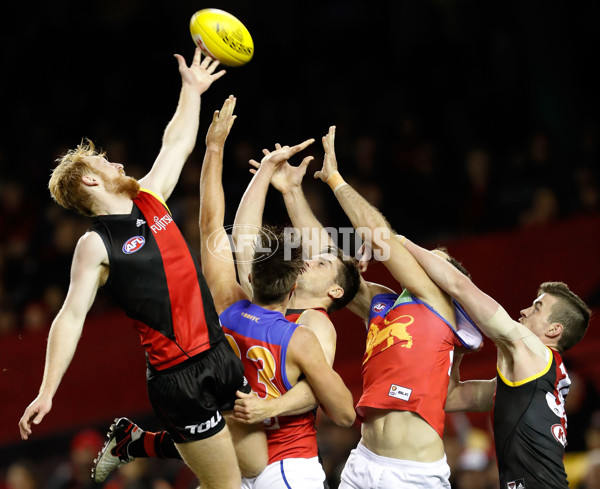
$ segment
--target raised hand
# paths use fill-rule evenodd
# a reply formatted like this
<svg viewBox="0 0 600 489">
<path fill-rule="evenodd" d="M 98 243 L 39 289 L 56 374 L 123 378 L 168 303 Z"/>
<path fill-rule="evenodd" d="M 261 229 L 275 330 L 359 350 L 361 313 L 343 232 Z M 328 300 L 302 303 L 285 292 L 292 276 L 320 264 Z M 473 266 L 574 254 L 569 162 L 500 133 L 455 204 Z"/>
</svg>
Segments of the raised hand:
<svg viewBox="0 0 600 489">
<path fill-rule="evenodd" d="M 271 179 L 271 183 L 275 189 L 284 195 L 296 188 L 301 186 L 302 179 L 306 173 L 308 165 L 315 158 L 311 156 L 307 156 L 302 161 L 299 166 L 292 166 L 287 160 L 277 167 Z M 255 174 L 260 167 L 260 163 L 256 162 L 255 160 L 251 160 L 250 163 L 254 168 L 249 169 L 251 173 Z M 278 142 L 275 146 L 275 150 L 283 149 Z M 265 156 L 269 155 L 270 151 L 264 148 L 263 153 Z"/>
<path fill-rule="evenodd" d="M 188 85 L 194 88 L 201 94 L 205 92 L 210 87 L 213 82 L 221 77 L 225 74 L 225 69 L 215 73 L 215 71 L 220 62 L 207 57 L 203 59 L 200 48 L 196 48 L 193 60 L 189 68 L 183 56 L 176 54 L 174 55 L 177 59 L 179 66 L 179 71 L 181 75 L 183 84 Z"/>
<path fill-rule="evenodd" d="M 236 98 L 231 94 L 225 101 L 220 111 L 218 110 L 214 112 L 212 122 L 207 132 L 206 139 L 206 145 L 208 146 L 214 144 L 220 147 L 224 146 L 225 141 L 230 132 L 230 131 L 237 116 L 233 114 L 236 103 Z"/>
<path fill-rule="evenodd" d="M 315 141 L 311 138 L 294 146 L 282 146 L 277 143 L 275 151 L 263 150 L 264 156 L 259 164 L 256 160 L 250 160 L 251 165 L 258 169 L 262 167 L 276 170 L 281 165 L 294 155 L 303 150 Z M 312 157 L 308 157 L 310 159 L 305 163 L 305 167 L 309 162 Z M 250 172 L 254 172 L 252 168 Z"/>
<path fill-rule="evenodd" d="M 324 157 L 323 166 L 320 171 L 315 172 L 314 177 L 316 179 L 320 179 L 325 183 L 334 173 L 338 172 L 337 162 L 335 152 L 335 134 L 336 126 L 330 126 L 328 134 L 322 138 L 322 142 L 325 153 Z"/>
</svg>

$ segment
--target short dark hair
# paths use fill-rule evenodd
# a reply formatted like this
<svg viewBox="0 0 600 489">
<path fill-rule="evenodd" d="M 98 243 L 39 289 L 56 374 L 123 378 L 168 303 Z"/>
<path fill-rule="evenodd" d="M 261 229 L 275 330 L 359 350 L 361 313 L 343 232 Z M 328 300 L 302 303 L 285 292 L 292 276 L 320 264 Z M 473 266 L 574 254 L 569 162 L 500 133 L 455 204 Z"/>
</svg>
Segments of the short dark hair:
<svg viewBox="0 0 600 489">
<path fill-rule="evenodd" d="M 449 253 L 446 247 L 442 246 L 439 246 L 435 249 L 441 251 L 444 253 L 448 256 L 448 260 L 447 261 L 449 262 L 457 269 L 462 273 L 469 278 L 471 278 L 471 276 L 467 269 L 463 266 L 461 262 L 449 254 Z"/>
<path fill-rule="evenodd" d="M 338 272 L 333 282 L 343 288 L 343 295 L 338 298 L 334 298 L 328 308 L 328 312 L 334 312 L 344 307 L 353 300 L 359 290 L 360 282 L 360 274 L 357 259 L 343 254 L 341 249 L 333 246 L 329 246 L 322 251 L 333 254 L 337 256 L 341 263 L 338 269 Z"/>
<path fill-rule="evenodd" d="M 549 294 L 559 299 L 553 306 L 547 321 L 550 323 L 560 323 L 563 327 L 563 333 L 557 345 L 558 352 L 562 352 L 567 350 L 579 342 L 583 337 L 587 329 L 590 319 L 591 311 L 582 299 L 572 292 L 566 284 L 562 282 L 545 282 L 540 285 L 538 292 L 538 296 L 544 293 Z"/>
<path fill-rule="evenodd" d="M 280 229 L 269 226 L 263 226 L 256 239 L 253 260 L 251 267 L 251 279 L 254 297 L 260 304 L 269 305 L 283 301 L 291 292 L 300 272 L 304 266 L 304 261 L 302 255 L 302 247 L 293 241 L 292 237 Z"/>
</svg>

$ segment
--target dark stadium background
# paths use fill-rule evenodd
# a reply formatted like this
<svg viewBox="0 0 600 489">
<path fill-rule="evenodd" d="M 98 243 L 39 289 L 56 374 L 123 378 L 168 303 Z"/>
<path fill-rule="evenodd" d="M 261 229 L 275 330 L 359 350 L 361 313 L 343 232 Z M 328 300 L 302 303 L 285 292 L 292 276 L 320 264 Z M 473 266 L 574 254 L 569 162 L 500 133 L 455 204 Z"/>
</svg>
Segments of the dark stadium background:
<svg viewBox="0 0 600 489">
<path fill-rule="evenodd" d="M 101 292 L 90 316 L 79 351 L 58 392 L 54 408 L 28 442 L 19 442 L 17 421 L 37 392 L 42 375 L 45 340 L 55 304 L 49 298 L 65 293 L 74 242 L 90 222 L 67 214 L 51 202 L 46 186 L 53 160 L 87 136 L 108 151 L 109 158 L 124 163 L 129 174 L 140 178 L 150 167 L 160 147 L 162 131 L 175 110 L 180 84 L 174 52 L 191 59 L 194 48 L 187 25 L 193 12 L 209 6 L 228 10 L 244 22 L 255 40 L 255 57 L 246 67 L 233 68 L 204 95 L 197 147 L 169 204 L 190 242 L 197 245 L 197 186 L 205 132 L 212 114 L 230 93 L 238 97 L 236 123 L 228 140 L 224 176 L 227 204 L 226 224 L 231 224 L 238 201 L 249 179 L 246 162 L 274 143 L 294 144 L 312 136 L 318 140 L 309 151 L 316 156 L 306 179 L 306 192 L 322 223 L 335 227 L 349 224 L 324 186 L 309 180 L 323 158 L 320 137 L 335 123 L 339 168 L 385 215 L 397 230 L 427 245 L 446 244 L 469 269 L 478 283 L 515 315 L 533 299 L 538 282 L 564 279 L 596 309 L 600 303 L 599 77 L 597 68 L 600 4 L 592 1 L 560 2 L 449 0 L 366 2 L 339 1 L 215 2 L 73 1 L 13 3 L 0 20 L 2 119 L 0 146 L 0 487 L 8 465 L 21 458 L 33 460 L 45 475 L 68 454 L 69 440 L 86 426 L 104 431 L 115 415 L 132 415 L 156 428 L 145 397 L 143 357 L 133 330 Z M 584 432 L 594 423 L 600 367 L 595 352 L 600 340 L 595 319 L 586 339 L 568 358 L 584 386 L 579 411 L 570 417 L 570 451 L 586 451 Z M 358 396 L 362 337 L 361 322 L 343 312 L 333 318 L 338 330 L 338 368 Z M 493 377 L 494 349 L 489 343 L 483 353 L 463 361 L 467 377 Z M 271 193 L 265 215 L 267 222 L 284 224 L 286 219 L 280 196 Z M 390 281 L 378 265 L 368 271 L 373 278 Z M 474 416 L 472 422 L 485 427 L 489 417 Z"/>
</svg>

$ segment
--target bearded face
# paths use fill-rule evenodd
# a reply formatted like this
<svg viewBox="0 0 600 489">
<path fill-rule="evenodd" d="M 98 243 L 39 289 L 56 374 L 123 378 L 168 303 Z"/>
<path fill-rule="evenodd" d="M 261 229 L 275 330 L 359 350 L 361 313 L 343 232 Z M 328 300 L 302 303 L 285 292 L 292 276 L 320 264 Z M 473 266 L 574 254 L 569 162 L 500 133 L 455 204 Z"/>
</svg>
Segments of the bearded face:
<svg viewBox="0 0 600 489">
<path fill-rule="evenodd" d="M 102 174 L 101 177 L 104 181 L 105 189 L 109 192 L 118 195 L 124 195 L 133 200 L 138 194 L 140 190 L 140 184 L 135 178 L 127 177 L 124 173 L 117 176 L 112 177 Z"/>
</svg>

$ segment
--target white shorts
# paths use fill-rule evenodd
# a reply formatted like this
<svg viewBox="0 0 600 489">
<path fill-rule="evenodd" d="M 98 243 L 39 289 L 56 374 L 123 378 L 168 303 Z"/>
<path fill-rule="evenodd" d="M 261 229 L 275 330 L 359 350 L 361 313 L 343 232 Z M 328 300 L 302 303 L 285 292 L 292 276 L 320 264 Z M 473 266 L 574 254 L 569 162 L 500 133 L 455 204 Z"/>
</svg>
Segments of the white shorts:
<svg viewBox="0 0 600 489">
<path fill-rule="evenodd" d="M 258 477 L 250 479 L 242 479 L 242 489 L 324 489 L 325 473 L 317 457 L 307 459 L 301 458 L 292 458 L 286 459 L 269 464 Z"/>
<path fill-rule="evenodd" d="M 446 457 L 436 462 L 430 463 L 424 463 L 397 459 L 379 456 L 368 449 L 363 445 L 359 443 L 356 449 L 352 450 L 341 475 L 341 482 L 338 489 L 388 489 L 392 488 L 413 489 L 450 489 L 449 477 L 450 469 L 446 461 Z"/>
</svg>

